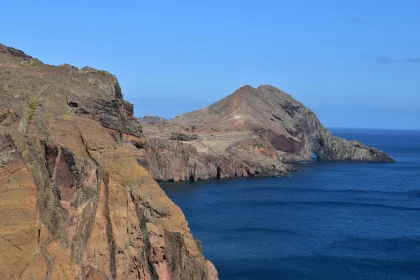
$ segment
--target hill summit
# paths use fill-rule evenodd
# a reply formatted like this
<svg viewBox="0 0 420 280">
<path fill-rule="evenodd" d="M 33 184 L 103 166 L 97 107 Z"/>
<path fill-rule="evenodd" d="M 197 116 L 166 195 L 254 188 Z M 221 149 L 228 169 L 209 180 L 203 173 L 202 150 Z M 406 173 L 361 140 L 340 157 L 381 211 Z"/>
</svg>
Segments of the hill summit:
<svg viewBox="0 0 420 280">
<path fill-rule="evenodd" d="M 174 119 L 158 123 L 143 124 L 145 134 L 150 138 L 148 146 L 147 167 L 157 180 L 172 180 L 245 177 L 250 176 L 284 176 L 294 168 L 289 164 L 296 161 L 310 161 L 315 155 L 318 160 L 335 161 L 361 161 L 394 162 L 393 158 L 376 148 L 367 146 L 356 140 L 351 141 L 335 136 L 323 126 L 315 114 L 301 103 L 288 94 L 270 85 L 265 85 L 255 88 L 247 85 L 240 88 L 225 98 L 203 109 L 181 115 Z M 189 141 L 179 141 L 177 148 L 183 144 L 189 152 L 174 152 L 171 141 L 166 139 L 178 140 L 170 137 L 173 133 L 194 134 L 194 138 L 183 137 Z M 164 154 L 156 153 L 156 145 L 167 150 Z"/>
</svg>

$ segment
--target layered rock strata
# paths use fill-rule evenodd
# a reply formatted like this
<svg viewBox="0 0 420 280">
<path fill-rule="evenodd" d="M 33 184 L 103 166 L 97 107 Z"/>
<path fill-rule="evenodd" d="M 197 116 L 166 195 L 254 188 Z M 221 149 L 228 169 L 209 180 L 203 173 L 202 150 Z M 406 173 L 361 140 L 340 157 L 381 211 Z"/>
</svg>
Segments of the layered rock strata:
<svg viewBox="0 0 420 280">
<path fill-rule="evenodd" d="M 204 258 L 200 242 L 192 236 L 182 211 L 169 199 L 151 176 L 139 163 L 146 140 L 143 136 L 140 123 L 133 117 L 133 106 L 124 100 L 117 79 L 110 73 L 87 67 L 80 69 L 68 65 L 54 66 L 46 65 L 18 50 L 0 45 L 0 279 L 217 279 L 217 272 L 212 263 Z"/>
</svg>

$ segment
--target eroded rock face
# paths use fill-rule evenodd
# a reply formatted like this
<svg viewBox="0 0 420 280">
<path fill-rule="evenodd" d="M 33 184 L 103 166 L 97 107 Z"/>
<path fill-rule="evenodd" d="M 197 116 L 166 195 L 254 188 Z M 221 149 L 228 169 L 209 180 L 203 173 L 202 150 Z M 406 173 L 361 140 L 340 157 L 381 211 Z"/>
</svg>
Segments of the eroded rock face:
<svg viewBox="0 0 420 280">
<path fill-rule="evenodd" d="M 122 99 L 121 90 L 115 77 L 109 73 L 89 68 L 79 69 L 66 65 L 57 67 L 45 65 L 22 52 L 0 45 L 0 279 L 217 279 L 217 273 L 213 265 L 203 257 L 202 249 L 191 234 L 183 213 L 165 194 L 145 169 L 138 164 L 138 160 L 142 155 L 146 141 L 141 132 L 141 125 L 133 117 L 133 106 Z"/>
<path fill-rule="evenodd" d="M 366 161 L 393 162 L 394 160 L 385 153 L 373 147 L 368 147 L 357 141 L 350 141 L 334 136 L 328 129 L 324 128 L 314 113 L 289 95 L 271 86 L 261 86 L 257 88 L 246 86 L 239 89 L 229 96 L 203 109 L 182 115 L 172 120 L 156 123 L 145 122 L 143 126 L 145 134 L 149 140 L 146 145 L 147 155 L 143 161 L 156 180 L 175 180 L 225 178 L 256 176 L 285 176 L 293 167 L 287 163 L 311 160 L 314 153 L 319 160 L 348 161 Z M 173 135 L 186 135 L 181 139 L 174 139 Z"/>
<path fill-rule="evenodd" d="M 214 153 L 198 152 L 194 144 L 190 144 L 190 139 L 187 143 L 180 141 L 174 141 L 167 139 L 150 137 L 146 144 L 146 155 L 139 158 L 139 163 L 150 171 L 152 176 L 159 181 L 173 181 L 223 179 L 242 178 L 260 176 L 283 176 L 287 175 L 287 170 L 290 170 L 290 166 L 284 164 L 269 156 L 261 155 L 257 150 L 243 155 L 241 149 L 232 148 L 228 151 L 229 155 L 219 155 Z"/>
</svg>

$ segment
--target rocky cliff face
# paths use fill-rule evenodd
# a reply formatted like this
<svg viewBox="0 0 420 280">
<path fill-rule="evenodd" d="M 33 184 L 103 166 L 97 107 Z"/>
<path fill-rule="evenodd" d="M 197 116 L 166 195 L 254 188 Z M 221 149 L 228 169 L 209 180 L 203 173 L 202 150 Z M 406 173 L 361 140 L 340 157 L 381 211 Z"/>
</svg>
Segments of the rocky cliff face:
<svg viewBox="0 0 420 280">
<path fill-rule="evenodd" d="M 109 73 L 86 67 L 80 70 L 69 65 L 55 66 L 46 65 L 18 50 L 0 45 L 0 279 L 217 279 L 217 272 L 212 264 L 203 257 L 201 245 L 191 234 L 182 211 L 169 199 L 145 169 L 139 165 L 145 154 L 144 147 L 147 142 L 143 136 L 140 123 L 133 118 L 133 106 L 122 99 L 121 89 L 115 77 Z"/>
<path fill-rule="evenodd" d="M 144 131 L 148 139 L 143 164 L 157 180 L 175 180 L 225 178 L 256 176 L 285 176 L 293 168 L 288 163 L 311 160 L 314 153 L 319 160 L 340 161 L 366 161 L 389 162 L 395 161 L 385 153 L 373 147 L 368 147 L 357 141 L 349 141 L 335 136 L 322 125 L 314 113 L 289 95 L 274 87 L 265 85 L 257 88 L 244 86 L 229 96 L 203 109 L 182 115 L 172 120 L 144 124 Z M 187 141 L 174 141 L 169 139 L 176 133 L 195 137 Z"/>
</svg>

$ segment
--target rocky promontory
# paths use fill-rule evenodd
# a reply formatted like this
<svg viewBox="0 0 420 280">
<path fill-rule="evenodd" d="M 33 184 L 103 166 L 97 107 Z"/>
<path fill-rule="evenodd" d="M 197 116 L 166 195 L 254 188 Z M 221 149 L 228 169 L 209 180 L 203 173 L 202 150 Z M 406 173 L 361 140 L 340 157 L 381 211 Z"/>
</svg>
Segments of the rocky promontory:
<svg viewBox="0 0 420 280">
<path fill-rule="evenodd" d="M 293 162 L 311 160 L 314 153 L 320 160 L 393 162 L 392 158 L 378 149 L 334 136 L 320 122 L 313 112 L 284 92 L 271 86 L 252 87 L 246 86 L 204 109 L 185 114 L 171 120 L 150 116 L 138 119 L 133 116 L 133 105 L 124 100 L 121 88 L 115 76 L 108 72 L 87 67 L 81 69 L 67 64 L 51 66 L 18 50 L 0 44 L 0 279 L 217 279 L 217 272 L 212 263 L 204 258 L 201 243 L 193 237 L 183 213 L 166 195 L 155 180 L 170 181 L 269 176 L 287 176 L 293 168 Z"/>
<path fill-rule="evenodd" d="M 334 135 L 324 127 L 313 112 L 291 96 L 272 86 L 265 85 L 257 88 L 244 86 L 225 98 L 203 109 L 181 115 L 174 119 L 143 123 L 143 130 L 147 140 L 141 164 L 147 168 L 156 180 L 170 181 L 189 180 L 203 180 L 217 178 L 257 177 L 268 176 L 287 176 L 293 168 L 292 162 L 312 160 L 314 154 L 318 160 L 333 161 L 360 161 L 393 162 L 393 158 L 376 148 L 366 146 L 357 140 L 349 141 Z M 172 138 L 175 134 L 184 136 L 178 139 Z"/>
<path fill-rule="evenodd" d="M 122 92 L 115 75 L 88 67 L 81 69 L 68 65 L 50 66 L 16 49 L 0 45 L 0 279 L 198 279 L 217 279 L 217 272 L 212 263 L 204 258 L 200 242 L 192 236 L 182 211 L 170 200 L 148 172 L 140 164 L 146 142 L 141 125 L 133 116 L 133 105 L 123 100 Z"/>
</svg>

